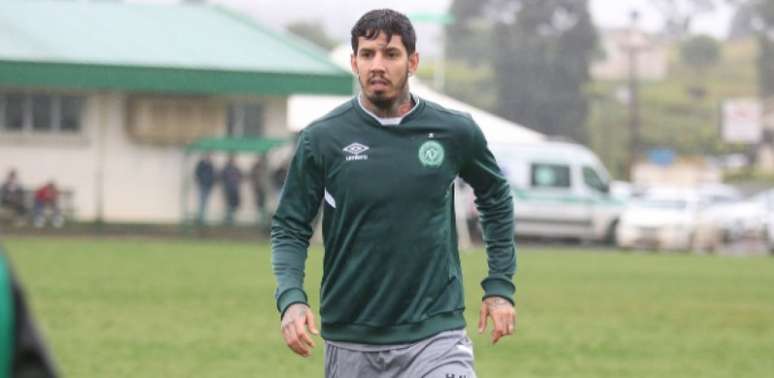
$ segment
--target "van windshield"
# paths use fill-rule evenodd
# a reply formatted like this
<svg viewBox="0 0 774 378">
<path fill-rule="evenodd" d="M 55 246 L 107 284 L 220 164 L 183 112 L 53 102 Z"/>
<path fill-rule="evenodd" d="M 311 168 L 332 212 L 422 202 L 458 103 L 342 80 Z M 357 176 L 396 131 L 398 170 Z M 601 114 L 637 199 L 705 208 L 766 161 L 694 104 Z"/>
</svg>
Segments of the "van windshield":
<svg viewBox="0 0 774 378">
<path fill-rule="evenodd" d="M 582 169 L 583 179 L 585 184 L 592 189 L 602 193 L 609 193 L 609 186 L 599 175 L 596 170 L 588 166 L 584 166 Z"/>
</svg>

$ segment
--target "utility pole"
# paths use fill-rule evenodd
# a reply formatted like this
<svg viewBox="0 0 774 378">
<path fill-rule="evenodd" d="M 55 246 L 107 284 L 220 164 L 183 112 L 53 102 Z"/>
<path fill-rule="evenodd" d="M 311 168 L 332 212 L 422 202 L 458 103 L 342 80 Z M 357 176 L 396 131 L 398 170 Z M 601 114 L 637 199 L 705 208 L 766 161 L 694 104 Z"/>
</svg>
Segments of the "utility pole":
<svg viewBox="0 0 774 378">
<path fill-rule="evenodd" d="M 634 169 L 640 152 L 640 129 L 641 124 L 640 120 L 639 97 L 638 64 L 637 65 L 639 51 L 643 44 L 642 37 L 638 28 L 637 23 L 639 18 L 639 14 L 636 10 L 631 12 L 630 17 L 631 22 L 626 44 L 626 48 L 628 56 L 628 109 L 629 117 L 628 121 L 629 131 L 629 158 L 627 170 L 629 180 L 633 180 Z"/>
</svg>

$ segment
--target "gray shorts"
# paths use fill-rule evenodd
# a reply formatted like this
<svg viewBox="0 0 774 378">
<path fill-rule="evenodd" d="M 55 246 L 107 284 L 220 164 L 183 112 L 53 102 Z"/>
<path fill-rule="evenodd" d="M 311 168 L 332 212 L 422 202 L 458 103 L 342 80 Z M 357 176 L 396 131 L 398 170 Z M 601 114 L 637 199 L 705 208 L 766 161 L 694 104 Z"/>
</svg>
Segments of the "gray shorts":
<svg viewBox="0 0 774 378">
<path fill-rule="evenodd" d="M 464 330 L 446 331 L 414 343 L 397 345 L 372 345 L 325 341 L 325 378 L 332 378 L 450 378 L 476 378 L 472 345 Z"/>
</svg>

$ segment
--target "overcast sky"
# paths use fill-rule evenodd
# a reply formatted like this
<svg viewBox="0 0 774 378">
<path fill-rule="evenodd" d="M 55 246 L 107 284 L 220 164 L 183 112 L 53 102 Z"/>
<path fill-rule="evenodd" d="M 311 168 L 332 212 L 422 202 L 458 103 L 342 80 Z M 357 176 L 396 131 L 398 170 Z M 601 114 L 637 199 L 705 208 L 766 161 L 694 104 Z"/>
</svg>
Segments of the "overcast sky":
<svg viewBox="0 0 774 378">
<path fill-rule="evenodd" d="M 346 43 L 349 30 L 360 15 L 374 8 L 392 8 L 408 14 L 420 12 L 442 13 L 447 11 L 451 0 L 209 0 L 208 2 L 222 4 L 239 11 L 249 14 L 261 22 L 274 28 L 281 29 L 288 23 L 301 20 L 310 21 L 322 20 L 327 32 L 332 36 Z M 598 27 L 605 28 L 621 27 L 628 24 L 630 11 L 636 10 L 641 14 L 640 25 L 647 30 L 657 30 L 661 24 L 658 12 L 650 5 L 648 0 L 590 0 L 592 15 Z M 723 6 L 716 12 L 699 16 L 695 19 L 694 30 L 723 38 L 727 32 L 729 21 L 732 15 L 728 8 Z M 432 54 L 438 39 L 438 25 L 416 25 L 419 51 Z M 133 2 L 175 3 L 180 0 L 127 0 Z"/>
</svg>

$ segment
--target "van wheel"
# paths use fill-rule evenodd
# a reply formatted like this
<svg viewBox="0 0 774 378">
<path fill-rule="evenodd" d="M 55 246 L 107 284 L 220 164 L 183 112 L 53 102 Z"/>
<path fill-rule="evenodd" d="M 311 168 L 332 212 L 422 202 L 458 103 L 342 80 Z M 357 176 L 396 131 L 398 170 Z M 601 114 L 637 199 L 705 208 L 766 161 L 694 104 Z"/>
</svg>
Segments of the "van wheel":
<svg viewBox="0 0 774 378">
<path fill-rule="evenodd" d="M 616 244 L 617 246 L 617 227 L 620 219 L 616 219 L 611 222 L 606 231 L 605 237 L 604 240 L 606 244 L 615 246 Z"/>
</svg>

